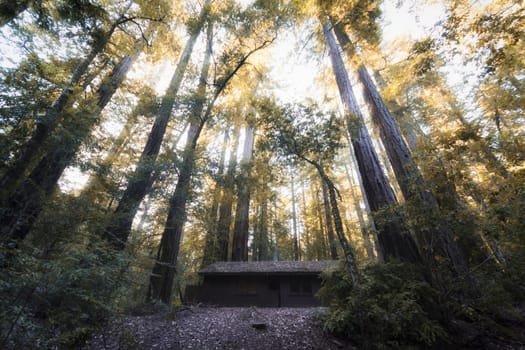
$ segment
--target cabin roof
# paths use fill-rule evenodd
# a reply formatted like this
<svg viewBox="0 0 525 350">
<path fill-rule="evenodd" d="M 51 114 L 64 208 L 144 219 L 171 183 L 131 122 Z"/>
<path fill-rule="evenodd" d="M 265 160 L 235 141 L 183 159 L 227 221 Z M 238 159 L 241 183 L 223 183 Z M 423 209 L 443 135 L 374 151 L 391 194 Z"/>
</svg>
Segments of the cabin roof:
<svg viewBox="0 0 525 350">
<path fill-rule="evenodd" d="M 216 262 L 203 268 L 199 273 L 204 275 L 245 274 L 286 274 L 290 273 L 299 274 L 318 274 L 326 269 L 336 265 L 339 262 L 336 260 L 326 260 L 322 261 L 262 261 L 240 262 Z"/>
</svg>

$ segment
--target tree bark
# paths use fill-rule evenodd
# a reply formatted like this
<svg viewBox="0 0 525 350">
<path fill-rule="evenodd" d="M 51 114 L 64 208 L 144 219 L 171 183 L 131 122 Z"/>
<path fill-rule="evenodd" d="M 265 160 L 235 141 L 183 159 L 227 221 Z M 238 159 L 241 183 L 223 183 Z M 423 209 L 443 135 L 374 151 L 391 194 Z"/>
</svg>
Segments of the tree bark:
<svg viewBox="0 0 525 350">
<path fill-rule="evenodd" d="M 333 226 L 332 219 L 328 189 L 323 179 L 322 179 L 322 191 L 323 203 L 325 215 L 325 219 L 327 231 L 327 235 L 330 255 L 333 260 L 337 260 L 338 258 Z"/>
<path fill-rule="evenodd" d="M 318 163 L 298 154 L 299 157 L 314 166 L 322 179 L 323 183 L 327 188 L 329 193 L 330 205 L 336 233 L 344 254 L 345 256 L 345 264 L 350 274 L 354 285 L 359 285 L 360 279 L 353 249 L 350 245 L 345 235 L 337 201 L 338 194 L 335 186 L 324 170 L 322 166 Z"/>
<path fill-rule="evenodd" d="M 345 107 L 348 126 L 350 137 L 362 179 L 366 197 L 374 215 L 374 219 L 378 228 L 378 241 L 383 254 L 386 260 L 393 258 L 399 258 L 400 260 L 420 263 L 421 261 L 416 245 L 407 228 L 404 220 L 399 213 L 394 212 L 394 207 L 397 202 L 395 196 L 381 167 L 370 137 L 366 128 L 346 71 L 335 40 L 328 24 L 324 22 L 323 31 L 328 44 L 332 66 L 341 98 Z M 379 219 L 379 212 L 386 212 L 391 216 Z"/>
<path fill-rule="evenodd" d="M 297 221 L 296 206 L 294 182 L 293 169 L 291 171 L 291 184 L 292 206 L 292 223 L 294 251 L 294 260 L 296 261 L 300 261 L 299 246 L 297 227 Z"/>
<path fill-rule="evenodd" d="M 151 187 L 151 178 L 154 168 L 172 111 L 178 91 L 180 87 L 195 44 L 207 17 L 208 7 L 208 0 L 203 7 L 199 16 L 198 26 L 193 31 L 190 36 L 182 53 L 165 95 L 163 96 L 160 108 L 137 165 L 136 169 L 131 177 L 129 182 L 110 221 L 105 229 L 103 236 L 117 249 L 123 249 L 125 246 L 132 227 L 133 220 L 141 202 Z"/>
<path fill-rule="evenodd" d="M 205 246 L 203 252 L 202 268 L 218 260 L 218 230 L 217 232 L 218 213 L 221 195 L 223 187 L 223 182 L 225 163 L 225 156 L 229 141 L 229 127 L 227 127 L 224 132 L 224 136 L 219 163 L 211 207 L 210 206 L 208 228 L 206 235 Z"/>
<path fill-rule="evenodd" d="M 219 219 L 217 223 L 218 247 L 219 250 L 216 255 L 220 261 L 228 261 L 228 248 L 232 215 L 233 198 L 235 186 L 235 182 L 234 180 L 237 163 L 237 150 L 239 139 L 239 126 L 235 124 L 234 128 L 232 145 L 230 153 L 230 158 L 226 175 L 224 179 L 223 192 L 219 209 Z"/>
<path fill-rule="evenodd" d="M 304 230 L 303 234 L 304 246 L 305 254 L 303 259 L 308 261 L 312 260 L 312 256 L 311 231 L 307 221 L 308 215 L 307 211 L 306 192 L 306 184 L 304 180 L 301 185 L 301 197 L 303 210 L 302 213 L 302 219 Z"/>
<path fill-rule="evenodd" d="M 361 209 L 360 201 L 355 190 L 355 185 L 354 180 L 351 175 L 347 163 L 344 164 L 345 171 L 350 187 L 350 193 L 358 219 L 359 224 L 364 243 L 368 258 L 373 259 L 375 258 L 374 249 L 370 237 L 368 226 L 365 221 L 362 208 Z"/>
<path fill-rule="evenodd" d="M 259 223 L 259 229 L 260 235 L 259 239 L 258 256 L 258 261 L 263 261 L 270 260 L 269 247 L 268 216 L 268 200 L 265 196 L 261 204 Z"/>
<path fill-rule="evenodd" d="M 248 261 L 248 241 L 249 219 L 249 209 L 251 189 L 250 178 L 252 164 L 254 140 L 254 129 L 248 126 L 245 130 L 245 140 L 243 153 L 243 157 L 240 164 L 241 171 L 238 180 L 238 195 L 232 245 L 232 261 Z"/>
<path fill-rule="evenodd" d="M 440 218 L 439 205 L 425 183 L 393 118 L 381 97 L 365 66 L 361 65 L 358 69 L 358 79 L 364 87 L 364 96 L 370 111 L 373 122 L 379 130 L 380 136 L 404 197 L 409 204 L 413 215 L 426 218 L 430 213 L 437 218 Z M 452 269 L 458 274 L 466 273 L 467 269 L 465 257 L 454 240 L 452 229 L 442 221 L 437 225 L 427 225 L 427 228 L 419 226 L 414 228 L 421 252 L 427 261 L 432 261 L 435 265 L 435 259 L 450 259 Z M 349 51 L 352 45 L 347 35 L 336 25 L 334 29 L 341 46 Z"/>
<path fill-rule="evenodd" d="M 316 212 L 319 224 L 318 229 L 319 229 L 317 238 L 318 242 L 318 249 L 317 260 L 324 260 L 328 256 L 325 236 L 324 232 L 323 215 L 322 216 L 321 201 L 319 195 L 320 190 L 316 187 L 314 201 L 316 205 Z M 321 180 L 321 187 L 322 185 L 322 178 Z"/>
<path fill-rule="evenodd" d="M 191 177 L 193 169 L 195 152 L 198 138 L 204 124 L 200 120 L 196 120 L 190 124 L 190 128 L 188 132 L 188 140 L 184 151 L 182 163 L 180 167 L 178 179 L 175 190 L 169 202 L 169 208 L 164 231 L 161 239 L 157 261 L 156 260 L 150 279 L 150 283 L 148 291 L 147 299 L 151 301 L 160 300 L 166 304 L 170 303 L 171 299 L 173 283 L 176 271 L 176 264 L 179 251 L 183 228 L 186 218 L 186 208 L 187 198 L 189 194 Z"/>
<path fill-rule="evenodd" d="M 190 126 L 188 132 L 186 145 L 183 154 L 182 163 L 180 167 L 176 186 L 169 203 L 168 214 L 158 252 L 158 257 L 152 272 L 147 296 L 147 300 L 160 300 L 168 305 L 171 299 L 173 283 L 176 271 L 176 264 L 181 242 L 183 229 L 186 219 L 186 205 L 190 190 L 190 184 L 194 165 L 197 142 L 203 127 L 211 114 L 211 110 L 218 96 L 217 92 L 209 104 L 205 114 L 202 116 L 206 99 L 206 89 L 212 52 L 213 26 L 209 21 L 207 33 L 207 46 L 197 90 L 194 95 L 196 99 L 190 118 Z"/>
</svg>

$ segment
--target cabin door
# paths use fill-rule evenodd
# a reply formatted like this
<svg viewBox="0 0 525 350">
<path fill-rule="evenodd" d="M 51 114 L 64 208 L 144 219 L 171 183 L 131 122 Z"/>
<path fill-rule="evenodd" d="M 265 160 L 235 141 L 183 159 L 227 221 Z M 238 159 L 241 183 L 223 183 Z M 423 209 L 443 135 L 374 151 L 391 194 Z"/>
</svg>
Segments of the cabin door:
<svg viewBox="0 0 525 350">
<path fill-rule="evenodd" d="M 275 277 L 270 277 L 268 281 L 268 285 L 269 295 L 272 301 L 272 303 L 270 304 L 277 306 L 277 307 L 281 307 L 281 289 L 280 282 L 279 278 Z"/>
</svg>

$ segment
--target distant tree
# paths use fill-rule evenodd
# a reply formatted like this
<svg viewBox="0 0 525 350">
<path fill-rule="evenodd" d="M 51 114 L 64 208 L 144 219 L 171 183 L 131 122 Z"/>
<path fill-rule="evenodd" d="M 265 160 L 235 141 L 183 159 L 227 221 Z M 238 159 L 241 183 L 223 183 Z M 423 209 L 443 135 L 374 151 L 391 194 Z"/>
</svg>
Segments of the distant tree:
<svg viewBox="0 0 525 350">
<path fill-rule="evenodd" d="M 207 227 L 205 243 L 203 251 L 203 255 L 202 266 L 204 267 L 218 260 L 218 245 L 219 243 L 217 227 L 220 201 L 224 185 L 224 179 L 225 175 L 224 173 L 227 147 L 230 140 L 230 134 L 229 125 L 227 125 L 224 131 L 224 139 L 222 144 L 220 157 L 217 172 L 215 177 L 212 201 L 209 212 L 208 227 Z"/>
<path fill-rule="evenodd" d="M 176 186 L 169 203 L 168 213 L 158 252 L 157 259 L 151 275 L 147 298 L 149 300 L 159 300 L 169 305 L 171 299 L 176 265 L 182 236 L 182 232 L 186 219 L 186 207 L 194 164 L 196 147 L 202 129 L 209 119 L 213 116 L 212 112 L 218 99 L 228 86 L 230 82 L 247 63 L 249 58 L 255 53 L 266 48 L 275 40 L 277 32 L 284 23 L 273 15 L 274 8 L 271 4 L 255 3 L 252 7 L 248 7 L 245 11 L 238 14 L 233 22 L 226 23 L 237 27 L 237 31 L 230 33 L 232 37 L 232 46 L 226 46 L 220 61 L 222 65 L 216 67 L 215 88 L 204 110 L 200 112 L 207 99 L 201 99 L 199 104 L 192 111 L 190 128 L 188 133 L 186 146 L 183 153 Z M 256 38 L 252 41 L 243 35 L 248 35 L 257 32 Z M 199 87 L 206 88 L 206 80 L 202 80 L 202 73 Z M 209 37 L 207 52 L 211 53 L 211 37 Z M 251 45 L 247 46 L 245 41 L 249 41 Z"/>
<path fill-rule="evenodd" d="M 276 107 L 267 102 L 262 105 L 263 113 L 268 120 L 267 137 L 271 138 L 274 142 L 275 151 L 285 156 L 292 156 L 313 166 L 317 171 L 328 191 L 329 195 L 331 211 L 336 233 L 344 254 L 345 263 L 351 275 L 354 284 L 359 284 L 359 275 L 353 250 L 345 236 L 341 216 L 339 210 L 338 199 L 339 195 L 334 183 L 327 174 L 322 164 L 332 159 L 336 150 L 340 147 L 341 127 L 340 121 L 332 115 L 326 115 L 316 110 L 315 107 L 295 106 Z"/>
<path fill-rule="evenodd" d="M 237 179 L 237 186 L 238 190 L 236 212 L 233 232 L 232 247 L 232 261 L 248 261 L 249 210 L 250 200 L 252 189 L 250 176 L 251 172 L 253 157 L 254 137 L 254 129 L 251 125 L 245 128 L 245 137 L 242 157 L 240 163 L 240 172 Z"/>
<path fill-rule="evenodd" d="M 219 215 L 217 219 L 217 249 L 218 249 L 214 255 L 217 261 L 228 261 L 228 250 L 230 239 L 230 229 L 232 221 L 232 210 L 234 202 L 235 184 L 235 177 L 237 165 L 237 158 L 236 154 L 239 140 L 240 128 L 238 124 L 234 125 L 232 145 L 230 149 L 230 158 L 227 171 L 224 178 L 222 195 L 220 199 L 219 210 Z"/>
</svg>

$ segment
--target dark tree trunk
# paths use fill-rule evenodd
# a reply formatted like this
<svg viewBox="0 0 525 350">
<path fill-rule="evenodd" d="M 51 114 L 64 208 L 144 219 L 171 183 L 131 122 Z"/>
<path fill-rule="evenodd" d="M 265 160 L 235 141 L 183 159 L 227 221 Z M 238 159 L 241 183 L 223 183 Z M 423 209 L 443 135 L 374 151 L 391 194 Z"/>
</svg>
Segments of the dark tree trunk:
<svg viewBox="0 0 525 350">
<path fill-rule="evenodd" d="M 324 181 L 322 181 L 322 192 L 323 202 L 327 232 L 328 244 L 331 258 L 335 260 L 338 259 L 337 249 L 336 244 L 333 226 L 332 219 L 328 189 Z"/>
<path fill-rule="evenodd" d="M 212 51 L 213 29 L 211 21 L 208 25 L 207 38 L 207 46 L 197 90 L 194 95 L 196 100 L 190 118 L 190 126 L 188 132 L 186 145 L 183 154 L 182 163 L 179 169 L 178 180 L 173 194 L 169 202 L 168 215 L 158 251 L 158 256 L 151 275 L 147 299 L 153 301 L 160 300 L 168 305 L 171 299 L 173 283 L 176 271 L 176 266 L 183 229 L 186 219 L 186 205 L 190 190 L 190 185 L 195 159 L 195 152 L 198 140 L 203 127 L 208 119 L 219 92 L 215 94 L 214 99 L 210 101 L 204 115 L 203 114 L 204 104 L 206 100 L 206 89 Z"/>
<path fill-rule="evenodd" d="M 351 175 L 347 164 L 344 164 L 345 170 L 346 175 L 349 182 L 351 198 L 359 221 L 360 228 L 364 243 L 368 258 L 372 259 L 375 257 L 374 250 L 370 236 L 369 230 L 364 218 L 364 214 L 360 204 L 360 201 L 356 193 L 354 180 Z"/>
<path fill-rule="evenodd" d="M 225 157 L 227 148 L 229 141 L 229 130 L 227 126 L 224 132 L 224 137 L 215 184 L 211 207 L 210 206 L 208 229 L 206 235 L 206 239 L 203 254 L 202 268 L 218 260 L 218 243 L 217 226 L 219 205 L 223 186 L 223 182 L 225 163 Z"/>
<path fill-rule="evenodd" d="M 195 151 L 198 138 L 204 124 L 199 119 L 190 124 L 190 128 L 188 132 L 188 140 L 184 152 L 182 163 L 180 167 L 178 179 L 175 190 L 170 200 L 168 214 L 163 234 L 160 243 L 158 257 L 151 275 L 147 298 L 148 300 L 153 301 L 159 300 L 166 304 L 170 303 L 171 299 L 173 283 L 176 271 L 176 264 L 179 251 L 183 228 L 186 218 L 186 205 L 190 187 L 191 176 L 193 171 Z"/>
<path fill-rule="evenodd" d="M 342 248 L 345 258 L 345 264 L 351 276 L 354 285 L 358 285 L 360 280 L 357 266 L 353 249 L 350 245 L 344 233 L 343 225 L 338 206 L 337 199 L 338 194 L 335 186 L 320 164 L 300 155 L 297 156 L 314 166 L 322 179 L 324 185 L 326 185 L 329 194 L 330 204 L 332 215 L 334 221 L 335 231 Z"/>
<path fill-rule="evenodd" d="M 304 259 L 308 261 L 312 260 L 311 237 L 311 231 L 308 224 L 307 220 L 308 216 L 307 210 L 306 193 L 306 185 L 304 180 L 301 185 L 302 205 L 303 209 L 302 214 L 302 218 L 304 230 L 303 234 L 305 255 Z"/>
<path fill-rule="evenodd" d="M 131 230 L 133 220 L 141 202 L 151 187 L 151 177 L 154 171 L 155 163 L 158 156 L 179 88 L 181 84 L 195 44 L 205 22 L 207 11 L 206 4 L 201 11 L 199 18 L 199 24 L 191 34 L 182 53 L 166 93 L 163 97 L 159 111 L 137 165 L 136 169 L 131 177 L 127 186 L 112 217 L 105 230 L 104 236 L 115 248 L 120 249 L 124 248 Z"/>
<path fill-rule="evenodd" d="M 438 203 L 427 187 L 416 165 L 412 159 L 410 152 L 393 118 L 382 99 L 366 68 L 362 64 L 358 69 L 359 80 L 364 87 L 364 96 L 370 111 L 373 122 L 379 130 L 380 136 L 404 197 L 411 209 L 411 215 L 417 215 L 417 217 L 426 217 L 430 214 L 439 219 L 440 215 Z M 428 262 L 433 261 L 437 258 L 450 260 L 453 269 L 458 275 L 467 271 L 467 265 L 463 254 L 454 240 L 451 228 L 442 221 L 437 225 L 426 228 L 419 226 L 415 228 L 416 237 L 419 242 L 421 252 Z M 342 47 L 350 49 L 352 45 L 347 35 L 339 27 L 335 26 L 336 34 Z"/>
<path fill-rule="evenodd" d="M 233 200 L 235 185 L 235 174 L 237 163 L 236 155 L 239 139 L 239 126 L 235 124 L 234 128 L 232 145 L 230 153 L 230 158 L 226 175 L 224 179 L 223 188 L 223 192 L 219 209 L 219 219 L 217 223 L 218 247 L 219 250 L 216 255 L 220 261 L 228 261 L 228 249 L 231 223 L 232 219 L 232 212 Z"/>
<path fill-rule="evenodd" d="M 260 234 L 258 252 L 258 260 L 261 261 L 270 260 L 269 247 L 268 216 L 268 201 L 266 197 L 261 204 L 259 224 L 259 230 Z"/>
<path fill-rule="evenodd" d="M 316 212 L 319 224 L 318 228 L 319 230 L 317 240 L 319 241 L 318 254 L 318 260 L 326 259 L 328 255 L 328 251 L 326 242 L 324 229 L 325 225 L 324 225 L 321 205 L 321 201 L 319 195 L 320 189 L 316 188 L 315 196 L 314 200 L 316 204 Z M 322 178 L 321 180 L 321 187 L 322 185 Z"/>
<path fill-rule="evenodd" d="M 241 171 L 238 178 L 238 196 L 233 234 L 232 249 L 232 261 L 248 261 L 248 242 L 249 220 L 249 209 L 251 189 L 250 180 L 250 176 L 252 164 L 254 137 L 254 129 L 251 127 L 246 127 L 243 157 L 240 164 Z"/>
<path fill-rule="evenodd" d="M 417 247 L 408 230 L 402 216 L 394 211 L 394 207 L 398 202 L 381 167 L 370 137 L 366 128 L 345 68 L 336 43 L 329 26 L 325 23 L 322 28 L 329 46 L 330 56 L 340 95 L 346 110 L 348 127 L 352 144 L 362 179 L 365 193 L 377 226 L 379 244 L 385 259 L 396 258 L 406 261 L 415 262 L 421 262 Z M 377 220 L 381 211 L 389 213 L 388 219 L 384 214 L 382 220 Z"/>
<path fill-rule="evenodd" d="M 291 176 L 291 184 L 292 206 L 292 223 L 294 251 L 294 260 L 298 261 L 300 260 L 299 245 L 298 235 L 297 228 L 297 218 L 296 209 L 295 190 L 295 186 L 293 173 L 294 169 L 292 169 Z"/>
</svg>

